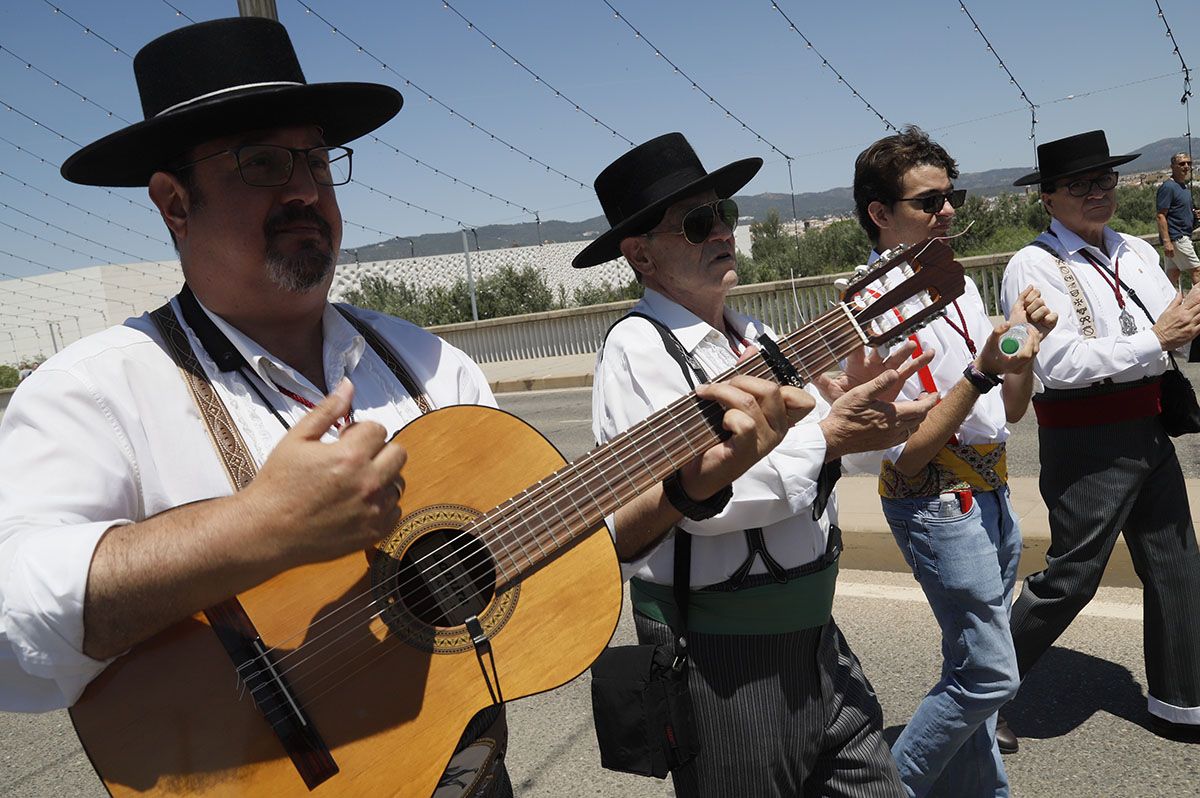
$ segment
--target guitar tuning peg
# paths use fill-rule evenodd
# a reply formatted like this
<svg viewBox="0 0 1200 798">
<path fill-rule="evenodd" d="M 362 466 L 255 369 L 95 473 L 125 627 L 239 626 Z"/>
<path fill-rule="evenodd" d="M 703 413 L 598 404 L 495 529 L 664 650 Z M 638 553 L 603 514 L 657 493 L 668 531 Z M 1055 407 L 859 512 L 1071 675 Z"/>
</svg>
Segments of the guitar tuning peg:
<svg viewBox="0 0 1200 798">
<path fill-rule="evenodd" d="M 834 280 L 833 284 L 836 290 L 841 294 L 845 292 L 849 285 L 849 280 L 846 278 L 838 278 Z"/>
<path fill-rule="evenodd" d="M 859 265 L 855 267 L 854 271 L 855 277 L 860 277 L 866 274 L 870 271 L 870 267 L 864 264 L 865 265 Z"/>
</svg>

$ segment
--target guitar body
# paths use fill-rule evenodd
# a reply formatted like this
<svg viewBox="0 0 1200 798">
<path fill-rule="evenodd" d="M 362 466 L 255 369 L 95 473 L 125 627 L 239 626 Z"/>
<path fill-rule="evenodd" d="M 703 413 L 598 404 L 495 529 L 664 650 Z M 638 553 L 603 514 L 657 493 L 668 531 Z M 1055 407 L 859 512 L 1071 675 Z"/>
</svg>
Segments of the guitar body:
<svg viewBox="0 0 1200 798">
<path fill-rule="evenodd" d="M 491 651 L 477 649 L 465 627 L 427 623 L 391 589 L 410 580 L 395 565 L 404 549 L 431 529 L 456 529 L 563 466 L 564 461 L 550 443 L 518 418 L 488 407 L 462 406 L 437 410 L 412 422 L 395 439 L 408 450 L 401 520 L 392 538 L 380 545 L 395 557 L 369 551 L 289 571 L 237 597 L 252 625 L 287 677 L 290 694 L 336 764 L 336 771 L 312 787 L 313 795 L 375 795 L 430 796 L 469 719 L 492 703 L 496 688 L 506 701 L 548 690 L 571 680 L 588 667 L 611 638 L 621 610 L 621 581 L 613 544 L 603 526 L 551 558 L 516 585 L 486 596 L 477 614 Z M 310 792 L 278 734 L 240 681 L 234 664 L 206 616 L 200 615 L 174 626 L 121 657 L 90 685 L 70 714 L 86 751 L 112 795 L 289 795 Z"/>
</svg>

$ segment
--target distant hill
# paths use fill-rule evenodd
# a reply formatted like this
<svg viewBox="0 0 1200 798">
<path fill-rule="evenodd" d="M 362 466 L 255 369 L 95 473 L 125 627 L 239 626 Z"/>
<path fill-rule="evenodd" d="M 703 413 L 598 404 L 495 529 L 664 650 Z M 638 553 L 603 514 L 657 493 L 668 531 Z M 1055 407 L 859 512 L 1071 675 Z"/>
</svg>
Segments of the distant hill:
<svg viewBox="0 0 1200 798">
<path fill-rule="evenodd" d="M 463 245 L 461 232 L 413 235 L 411 245 L 407 239 L 394 239 L 343 251 L 341 262 L 365 262 L 461 252 Z M 468 232 L 469 247 L 487 250 L 539 244 L 539 232 L 536 224 L 527 222 L 513 225 L 492 225 L 476 229 L 477 240 Z M 795 195 L 796 213 L 799 218 L 849 215 L 853 210 L 852 188 L 840 187 L 818 192 L 808 192 Z M 1010 184 L 1033 167 L 1019 167 L 960 174 L 955 186 L 988 196 L 1019 190 Z M 1158 140 L 1133 150 L 1142 154 L 1139 158 L 1119 168 L 1124 173 L 1166 170 L 1171 154 L 1188 149 L 1185 136 Z M 550 220 L 541 222 L 540 239 L 555 242 L 590 240 L 609 227 L 604 217 L 598 216 L 578 222 Z M 776 210 L 784 218 L 792 218 L 792 204 L 789 194 L 764 193 L 736 196 L 742 215 L 762 220 L 770 210 Z M 1193 138 L 1193 149 L 1200 149 L 1200 140 Z"/>
</svg>

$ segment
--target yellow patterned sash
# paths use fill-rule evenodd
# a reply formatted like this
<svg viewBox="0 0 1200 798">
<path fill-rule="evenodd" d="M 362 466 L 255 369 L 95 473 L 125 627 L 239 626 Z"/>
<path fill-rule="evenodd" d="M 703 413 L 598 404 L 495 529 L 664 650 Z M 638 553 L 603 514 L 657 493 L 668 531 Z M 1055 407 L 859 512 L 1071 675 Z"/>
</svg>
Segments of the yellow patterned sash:
<svg viewBox="0 0 1200 798">
<path fill-rule="evenodd" d="M 993 491 L 1007 483 L 1007 463 L 1005 443 L 991 444 L 965 445 L 949 443 L 939 450 L 931 462 L 914 477 L 906 477 L 897 470 L 891 461 L 884 460 L 880 471 L 879 492 L 883 498 L 907 498 L 935 496 L 943 492 L 971 489 L 978 491 Z"/>
</svg>

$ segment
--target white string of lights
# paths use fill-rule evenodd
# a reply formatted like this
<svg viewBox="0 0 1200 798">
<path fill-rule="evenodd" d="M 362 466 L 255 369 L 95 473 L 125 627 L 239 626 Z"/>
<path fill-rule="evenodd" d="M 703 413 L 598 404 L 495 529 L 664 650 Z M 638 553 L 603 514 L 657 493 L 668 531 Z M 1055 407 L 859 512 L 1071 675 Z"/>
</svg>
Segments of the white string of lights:
<svg viewBox="0 0 1200 798">
<path fill-rule="evenodd" d="M 167 0 L 160 0 L 174 11 L 176 16 L 180 16 L 194 24 L 197 21 L 183 11 Z"/>
<path fill-rule="evenodd" d="M 453 217 L 436 212 L 393 195 L 387 192 L 364 183 L 357 179 L 351 179 L 350 183 L 356 185 L 385 197 L 393 201 L 404 205 L 408 207 L 438 218 L 443 221 L 451 221 L 461 228 L 468 229 L 474 229 L 474 226 Z"/>
<path fill-rule="evenodd" d="M 303 0 L 295 0 L 309 15 L 313 16 L 329 27 L 332 33 L 341 37 L 356 48 L 357 52 L 370 58 L 378 64 L 382 70 L 390 72 L 404 82 L 405 86 L 413 89 L 425 97 L 428 102 L 434 103 L 446 110 L 451 116 L 459 119 L 488 136 L 492 140 L 506 147 L 512 152 L 524 157 L 529 162 L 541 166 L 547 171 L 578 185 L 587 191 L 591 187 L 581 181 L 562 172 L 512 144 L 503 138 L 461 113 L 397 71 L 372 53 L 365 47 L 347 35 L 327 19 L 314 10 Z"/>
<path fill-rule="evenodd" d="M 528 208 L 518 203 L 513 202 L 476 186 L 461 178 L 457 177 L 410 154 L 372 134 L 370 138 L 399 155 L 404 157 L 442 177 L 446 178 L 455 184 L 464 186 L 472 191 L 479 193 L 504 204 L 522 211 L 527 214 L 534 215 L 538 212 Z"/>
<path fill-rule="evenodd" d="M 1186 131 L 1185 136 L 1190 159 L 1192 154 L 1192 141 L 1190 121 L 1190 107 L 1189 102 L 1191 95 L 1191 89 L 1190 70 L 1183 58 L 1182 54 L 1159 1 L 1155 0 L 1157 11 L 1157 15 L 1162 21 L 1166 30 L 1166 34 L 1171 42 L 1174 55 L 1178 57 L 1183 75 L 1183 93 L 1179 102 L 1184 105 L 1186 122 Z M 1189 172 L 1189 191 L 1191 188 L 1192 178 Z"/>
<path fill-rule="evenodd" d="M 838 81 L 849 89 L 854 97 L 862 102 L 870 112 L 874 114 L 884 124 L 886 129 L 893 131 L 897 130 L 896 126 L 886 118 L 854 88 L 827 58 L 818 51 L 812 42 L 796 25 L 777 3 L 773 2 L 772 9 L 778 12 L 788 24 L 790 30 L 798 35 L 805 43 L 806 49 L 811 51 L 820 59 L 822 67 L 827 68 L 835 75 Z"/>
<path fill-rule="evenodd" d="M 13 112 L 24 118 L 30 122 L 35 126 L 46 130 L 63 140 L 69 142 L 77 147 L 82 147 L 82 144 L 38 120 L 13 106 L 0 98 L 0 105 L 7 109 L 9 112 Z"/>
<path fill-rule="evenodd" d="M 72 22 L 80 28 L 85 35 L 90 35 L 102 41 L 116 53 L 121 53 L 132 60 L 133 56 L 88 26 L 76 19 L 68 13 L 56 6 L 48 0 L 43 0 L 44 3 L 52 9 L 54 14 L 64 17 Z"/>
<path fill-rule="evenodd" d="M 149 262 L 157 259 L 149 258 L 114 247 L 92 239 L 70 230 L 40 218 L 0 200 L 0 207 L 4 207 L 29 219 L 47 226 L 56 230 L 84 241 L 138 261 Z M 106 259 L 96 258 L 102 260 Z"/>
<path fill-rule="evenodd" d="M 959 0 L 960 9 L 969 19 L 975 32 L 983 39 L 987 49 L 996 59 L 1001 69 L 1008 75 L 1010 83 L 1016 87 L 1020 94 L 1021 99 L 1025 101 L 1028 106 L 1031 116 L 1031 126 L 1029 138 L 1034 143 L 1035 160 L 1036 164 L 1036 143 L 1037 107 L 1030 99 L 1025 91 L 1020 85 L 1011 71 L 997 52 L 963 2 Z"/>
<path fill-rule="evenodd" d="M 48 198 L 53 199 L 71 208 L 100 221 L 119 228 L 156 244 L 162 245 L 166 242 L 161 239 L 134 229 L 72 203 L 10 174 L 0 169 L 0 176 L 6 177 Z"/>
<path fill-rule="evenodd" d="M 473 30 L 489 42 L 493 48 L 498 50 L 511 59 L 514 65 L 519 67 L 531 76 L 535 82 L 543 85 L 557 97 L 572 106 L 575 111 L 583 114 L 591 119 L 593 123 L 602 127 L 616 137 L 621 139 L 630 146 L 634 146 L 634 142 L 588 111 L 579 104 L 561 92 L 481 29 L 454 7 L 447 0 L 443 0 L 443 7 L 451 11 L 466 23 L 469 30 Z"/>
<path fill-rule="evenodd" d="M 0 140 L 12 146 L 19 151 L 24 153 L 37 160 L 43 164 L 52 168 L 57 172 L 61 166 L 51 159 L 46 158 L 4 137 L 0 136 Z M 157 209 L 151 207 L 119 194 L 106 187 L 95 187 L 101 189 L 106 193 L 129 204 L 148 211 L 153 214 L 158 215 Z"/>
<path fill-rule="evenodd" d="M 90 104 L 104 112 L 110 117 L 116 117 L 127 124 L 133 124 L 130 120 L 98 103 L 65 83 L 49 74 L 31 62 L 25 59 L 4 45 L 0 43 L 0 51 L 8 54 L 24 65 L 26 70 L 35 71 L 52 82 L 54 86 L 63 88 L 75 95 L 83 102 Z"/>
</svg>

